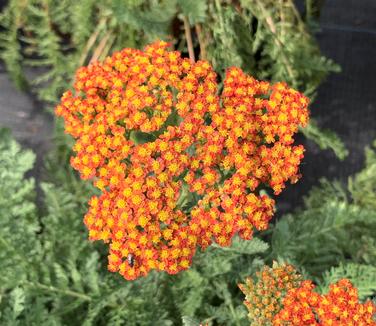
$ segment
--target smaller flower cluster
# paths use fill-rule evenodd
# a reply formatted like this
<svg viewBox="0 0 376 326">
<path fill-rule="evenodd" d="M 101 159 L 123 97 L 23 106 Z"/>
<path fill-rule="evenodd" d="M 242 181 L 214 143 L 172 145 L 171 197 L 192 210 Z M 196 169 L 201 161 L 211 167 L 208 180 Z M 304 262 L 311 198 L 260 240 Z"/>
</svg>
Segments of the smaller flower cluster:
<svg viewBox="0 0 376 326">
<path fill-rule="evenodd" d="M 239 287 L 246 296 L 245 304 L 249 312 L 248 316 L 251 322 L 251 325 L 268 325 L 275 315 L 283 309 L 283 299 L 289 290 L 294 289 L 299 287 L 303 280 L 302 276 L 298 274 L 294 267 L 290 265 L 282 265 L 280 266 L 275 262 L 272 269 L 268 266 L 264 266 L 262 270 L 256 273 L 256 281 L 251 278 L 247 278 L 245 284 L 239 284 Z"/>
<path fill-rule="evenodd" d="M 313 291 L 315 287 L 311 281 L 304 281 L 300 287 L 289 291 L 283 301 L 283 309 L 273 318 L 273 325 L 294 325 L 298 326 L 302 325 L 343 326 L 357 326 L 376 325 L 373 316 L 376 311 L 376 307 L 370 300 L 363 304 L 359 303 L 358 292 L 348 279 L 340 279 L 336 284 L 331 284 L 329 292 L 325 295 L 321 295 Z"/>
<path fill-rule="evenodd" d="M 260 272 L 256 274 L 256 283 L 251 279 L 247 279 L 246 284 L 238 285 L 246 296 L 245 304 L 249 311 L 249 317 L 251 321 L 251 325 L 299 326 L 304 325 L 327 326 L 376 326 L 374 318 L 376 311 L 376 306 L 369 300 L 364 303 L 359 303 L 358 293 L 356 289 L 348 279 L 341 279 L 337 283 L 331 284 L 328 294 L 321 294 L 314 292 L 315 286 L 310 280 L 304 280 L 291 265 L 281 265 L 275 264 L 272 268 L 266 267 Z"/>
</svg>

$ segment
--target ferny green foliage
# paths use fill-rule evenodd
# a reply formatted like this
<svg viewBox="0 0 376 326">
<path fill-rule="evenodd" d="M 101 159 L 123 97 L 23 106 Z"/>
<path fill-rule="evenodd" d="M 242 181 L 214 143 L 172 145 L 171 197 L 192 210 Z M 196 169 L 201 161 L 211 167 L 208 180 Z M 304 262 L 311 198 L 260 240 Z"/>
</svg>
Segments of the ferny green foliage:
<svg viewBox="0 0 376 326">
<path fill-rule="evenodd" d="M 29 84 L 42 100 L 55 103 L 63 91 L 70 88 L 75 69 L 96 60 L 101 60 L 114 51 L 127 47 L 141 47 L 157 39 L 162 39 L 172 42 L 177 49 L 187 54 L 187 48 L 183 20 L 186 18 L 193 36 L 193 47 L 199 57 L 210 61 L 222 77 L 227 67 L 237 66 L 258 78 L 276 81 L 284 81 L 304 92 L 313 99 L 318 86 L 325 78 L 328 73 L 339 71 L 338 65 L 323 56 L 308 26 L 314 19 L 309 10 L 303 20 L 292 0 L 287 0 L 276 3 L 272 0 L 243 0 L 239 1 L 225 0 L 103 0 L 99 1 L 87 0 L 80 1 L 70 0 L 10 0 L 8 5 L 0 16 L 0 26 L 4 27 L 0 34 L 0 57 L 4 62 L 10 75 L 19 88 L 25 88 Z M 322 148 L 331 148 L 341 160 L 348 154 L 342 142 L 335 134 L 318 129 L 314 121 L 304 132 L 305 136 L 314 141 Z M 39 76 L 28 82 L 25 72 L 28 66 L 39 67 Z"/>
</svg>

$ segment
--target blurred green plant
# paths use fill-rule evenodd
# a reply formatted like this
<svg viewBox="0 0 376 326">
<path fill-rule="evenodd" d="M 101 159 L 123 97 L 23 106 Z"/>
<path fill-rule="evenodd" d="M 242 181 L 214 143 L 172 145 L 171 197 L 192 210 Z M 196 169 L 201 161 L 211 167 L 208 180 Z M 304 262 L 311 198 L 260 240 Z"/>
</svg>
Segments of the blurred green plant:
<svg viewBox="0 0 376 326">
<path fill-rule="evenodd" d="M 127 47 L 138 48 L 158 38 L 171 41 L 177 49 L 191 56 L 195 55 L 210 61 L 221 76 L 228 66 L 238 66 L 258 78 L 276 81 L 284 81 L 313 99 L 317 88 L 329 72 L 339 72 L 339 66 L 323 56 L 309 28 L 317 17 L 311 1 L 306 0 L 306 13 L 302 19 L 292 0 L 276 1 L 244 0 L 239 1 L 229 0 L 104 0 L 100 1 L 86 0 L 81 1 L 67 0 L 11 0 L 0 16 L 0 25 L 3 29 L 0 33 L 0 57 L 4 62 L 10 75 L 18 87 L 24 89 L 28 84 L 25 72 L 29 66 L 39 67 L 39 76 L 28 83 L 31 89 L 37 92 L 41 100 L 56 103 L 62 92 L 70 87 L 76 68 L 96 60 L 102 60 L 111 52 Z M 332 148 L 339 158 L 343 159 L 347 153 L 343 143 L 335 134 L 320 130 L 314 121 L 304 132 L 305 136 L 314 141 L 323 149 Z"/>
</svg>

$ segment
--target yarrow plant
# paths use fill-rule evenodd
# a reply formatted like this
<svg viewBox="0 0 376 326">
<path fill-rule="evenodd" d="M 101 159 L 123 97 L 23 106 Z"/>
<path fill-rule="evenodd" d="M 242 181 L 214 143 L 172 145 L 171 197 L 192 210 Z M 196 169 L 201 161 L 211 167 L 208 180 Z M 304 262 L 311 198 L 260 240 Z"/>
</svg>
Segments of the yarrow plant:
<svg viewBox="0 0 376 326">
<path fill-rule="evenodd" d="M 274 211 L 274 200 L 259 191 L 269 186 L 277 196 L 289 181 L 293 183 L 299 179 L 298 168 L 304 152 L 303 146 L 293 146 L 294 137 L 299 125 L 306 126 L 308 118 L 308 98 L 283 83 L 272 84 L 257 80 L 235 67 L 228 69 L 221 88 L 211 65 L 205 61 L 193 62 L 176 51 L 170 51 L 167 43 L 159 40 L 142 50 L 126 49 L 115 53 L 102 63 L 95 63 L 77 70 L 74 91 L 65 92 L 55 113 L 65 119 L 65 131 L 77 139 L 73 149 L 77 153 L 71 160 L 72 166 L 79 171 L 83 179 L 94 179 L 94 185 L 102 191 L 101 195 L 90 198 L 88 211 L 84 218 L 91 240 L 102 240 L 109 244 L 108 268 L 129 280 L 144 276 L 153 268 L 173 274 L 189 267 L 197 247 L 206 248 L 214 241 L 222 246 L 228 246 L 236 233 L 244 240 L 251 239 L 254 229 L 266 230 Z"/>
<path fill-rule="evenodd" d="M 358 294 L 357 290 L 348 279 L 341 279 L 336 283 L 330 285 L 329 293 L 321 295 L 313 291 L 315 287 L 312 281 L 303 279 L 292 265 L 281 265 L 275 264 L 272 269 L 266 265 L 261 272 L 257 273 L 255 280 L 248 278 L 245 284 L 240 284 L 239 287 L 246 296 L 245 304 L 249 311 L 249 318 L 252 325 L 273 325 L 277 326 L 290 325 L 302 326 L 300 325 L 345 326 L 376 325 L 375 320 L 373 318 L 376 312 L 376 306 L 369 300 L 363 304 L 359 302 Z"/>
<path fill-rule="evenodd" d="M 239 284 L 239 287 L 246 296 L 245 304 L 249 312 L 248 316 L 251 322 L 251 325 L 268 325 L 275 315 L 283 309 L 283 299 L 289 290 L 299 287 L 303 279 L 301 275 L 297 273 L 296 269 L 290 265 L 279 265 L 275 263 L 272 269 L 268 266 L 264 266 L 262 270 L 256 273 L 256 282 L 251 278 L 247 278 L 245 284 Z"/>
</svg>

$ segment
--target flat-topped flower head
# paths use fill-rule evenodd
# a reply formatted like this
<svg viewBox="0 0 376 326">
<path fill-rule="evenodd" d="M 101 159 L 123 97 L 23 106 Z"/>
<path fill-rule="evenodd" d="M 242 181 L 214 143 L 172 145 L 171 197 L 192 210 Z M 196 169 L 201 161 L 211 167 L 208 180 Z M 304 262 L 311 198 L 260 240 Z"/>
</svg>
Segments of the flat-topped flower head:
<svg viewBox="0 0 376 326">
<path fill-rule="evenodd" d="M 293 266 L 284 264 L 280 265 L 275 262 L 272 268 L 266 266 L 258 273 L 254 279 L 250 278 L 246 279 L 246 283 L 238 285 L 245 295 L 245 304 L 249 312 L 248 316 L 252 326 L 262 326 L 266 325 L 281 326 L 300 326 L 304 325 L 331 326 L 376 326 L 375 316 L 376 306 L 369 300 L 364 303 L 359 302 L 357 290 L 348 279 L 342 279 L 331 285 L 328 293 L 322 294 L 315 292 L 315 286 L 312 281 L 303 279 Z"/>
<path fill-rule="evenodd" d="M 160 41 L 147 46 L 144 50 L 124 49 L 105 59 L 103 63 L 96 62 L 78 69 L 73 91 L 65 92 L 55 113 L 65 119 L 65 131 L 76 139 L 71 165 L 80 172 L 82 179 L 90 179 L 103 193 L 90 199 L 88 211 L 84 218 L 91 240 L 102 240 L 109 245 L 109 270 L 119 272 L 128 280 L 146 275 L 152 268 L 173 274 L 189 267 L 197 247 L 205 248 L 214 242 L 224 246 L 230 245 L 232 237 L 237 233 L 244 239 L 251 239 L 254 228 L 265 231 L 274 211 L 274 200 L 265 195 L 260 195 L 260 189 L 269 187 L 278 195 L 288 181 L 296 182 L 299 177 L 298 168 L 305 148 L 293 145 L 293 137 L 300 125 L 304 126 L 308 120 L 307 97 L 281 83 L 272 85 L 247 75 L 238 68 L 229 68 L 224 79 L 223 92 L 219 92 L 216 73 L 208 62 L 200 61 L 193 63 L 178 52 L 169 50 L 169 43 Z"/>
<path fill-rule="evenodd" d="M 279 326 L 286 325 L 294 325 L 298 326 L 303 325 L 334 326 L 334 325 L 343 326 L 376 326 L 375 316 L 376 310 L 376 306 L 369 300 L 363 304 L 359 302 L 357 290 L 348 279 L 342 279 L 337 282 L 330 285 L 330 291 L 326 294 L 321 295 L 313 291 L 315 287 L 311 281 L 304 281 L 301 286 L 288 292 L 283 301 L 283 309 L 273 318 L 273 325 Z"/>
</svg>

